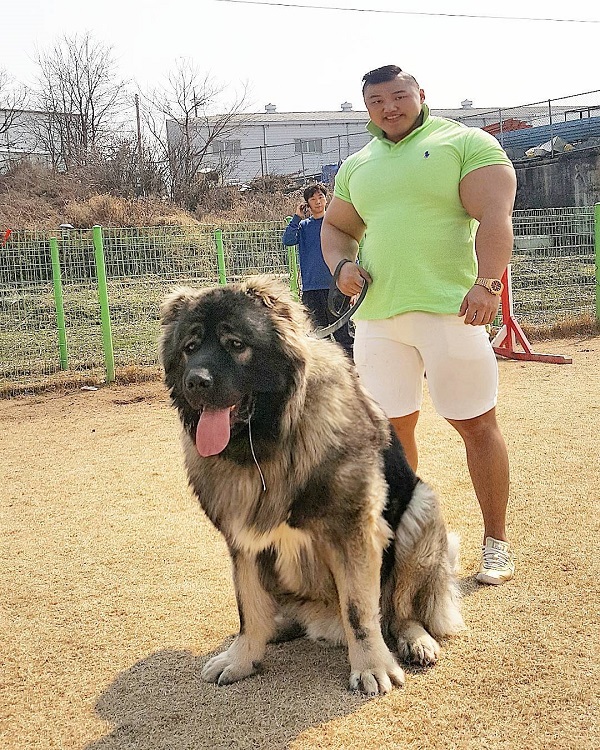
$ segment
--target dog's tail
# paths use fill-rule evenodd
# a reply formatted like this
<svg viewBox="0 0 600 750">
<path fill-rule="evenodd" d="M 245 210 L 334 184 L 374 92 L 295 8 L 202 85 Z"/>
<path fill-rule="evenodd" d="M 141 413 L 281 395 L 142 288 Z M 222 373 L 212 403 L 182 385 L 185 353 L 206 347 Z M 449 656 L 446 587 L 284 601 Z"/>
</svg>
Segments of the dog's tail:
<svg viewBox="0 0 600 750">
<path fill-rule="evenodd" d="M 454 532 L 447 532 L 448 560 L 452 574 L 456 575 L 458 573 L 459 565 L 459 558 L 460 538 L 458 533 Z"/>
</svg>

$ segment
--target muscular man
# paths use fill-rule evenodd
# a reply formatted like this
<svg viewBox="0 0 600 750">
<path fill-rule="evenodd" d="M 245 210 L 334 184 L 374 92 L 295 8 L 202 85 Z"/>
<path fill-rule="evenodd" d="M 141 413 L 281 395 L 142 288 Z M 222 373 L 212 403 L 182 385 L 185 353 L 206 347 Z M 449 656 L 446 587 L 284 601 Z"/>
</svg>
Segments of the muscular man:
<svg viewBox="0 0 600 750">
<path fill-rule="evenodd" d="M 516 190 L 516 178 L 512 164 L 496 140 L 484 131 L 430 115 L 424 93 L 413 76 L 392 65 L 371 71 L 363 77 L 363 96 L 371 120 L 367 126 L 374 139 L 343 163 L 337 175 L 334 196 L 324 220 L 321 238 L 324 257 L 332 273 L 342 261 L 338 284 L 343 294 L 357 295 L 366 279 L 371 286 L 354 319 L 356 324 L 354 359 L 361 379 L 386 412 L 415 471 L 418 461 L 415 430 L 421 406 L 424 373 L 435 409 L 460 433 L 466 448 L 467 463 L 484 522 L 483 553 L 477 581 L 497 585 L 513 578 L 514 566 L 506 532 L 509 473 L 507 449 L 496 420 L 498 375 L 496 360 L 484 325 L 493 322 L 499 307 L 500 280 L 510 258 L 513 241 L 511 216 Z M 359 244 L 364 234 L 360 265 L 354 264 Z"/>
</svg>

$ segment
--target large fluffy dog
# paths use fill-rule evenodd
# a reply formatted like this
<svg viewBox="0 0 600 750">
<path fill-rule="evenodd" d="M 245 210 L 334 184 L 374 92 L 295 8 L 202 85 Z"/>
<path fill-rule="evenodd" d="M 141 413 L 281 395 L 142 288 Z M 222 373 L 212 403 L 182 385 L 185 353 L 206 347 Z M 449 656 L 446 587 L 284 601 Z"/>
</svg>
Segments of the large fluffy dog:
<svg viewBox="0 0 600 750">
<path fill-rule="evenodd" d="M 229 649 L 208 661 L 202 673 L 204 679 L 224 685 L 255 673 L 269 641 L 301 631 L 311 638 L 347 645 L 351 668 L 350 687 L 371 694 L 384 693 L 404 681 L 404 674 L 385 642 L 391 643 L 404 660 L 424 665 L 435 663 L 439 653 L 437 638 L 457 632 L 462 625 L 454 576 L 456 549 L 448 550 L 448 539 L 437 500 L 432 490 L 412 473 L 385 416 L 361 386 L 353 368 L 336 344 L 311 338 L 307 315 L 281 284 L 266 277 L 254 277 L 241 284 L 204 290 L 178 289 L 163 303 L 160 351 L 167 385 L 183 425 L 183 443 L 189 482 L 209 518 L 225 537 L 230 551 L 241 629 Z"/>
</svg>

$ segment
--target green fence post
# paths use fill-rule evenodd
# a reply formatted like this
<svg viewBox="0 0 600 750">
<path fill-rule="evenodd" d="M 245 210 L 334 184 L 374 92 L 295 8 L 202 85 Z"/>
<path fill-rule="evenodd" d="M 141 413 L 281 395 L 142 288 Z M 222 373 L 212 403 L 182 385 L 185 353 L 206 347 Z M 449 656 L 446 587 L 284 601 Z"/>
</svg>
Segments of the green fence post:
<svg viewBox="0 0 600 750">
<path fill-rule="evenodd" d="M 297 246 L 288 246 L 287 252 L 288 256 L 288 267 L 290 278 L 290 290 L 294 299 L 299 299 L 298 269 Z M 285 218 L 288 225 L 293 217 L 289 216 Z"/>
<path fill-rule="evenodd" d="M 600 203 L 596 203 L 594 209 L 595 237 L 595 266 L 596 288 L 596 319 L 599 324 L 600 322 Z"/>
<path fill-rule="evenodd" d="M 290 275 L 290 291 L 295 299 L 299 299 L 298 269 L 298 263 L 296 251 L 296 246 L 288 246 L 288 263 Z"/>
<path fill-rule="evenodd" d="M 224 251 L 223 240 L 223 234 L 221 229 L 217 229 L 214 233 L 215 240 L 217 251 L 217 257 L 219 280 L 219 285 L 225 285 L 227 282 L 226 275 Z"/>
<path fill-rule="evenodd" d="M 98 224 L 93 227 L 93 238 L 95 253 L 95 259 L 98 282 L 98 291 L 101 313 L 102 336 L 106 371 L 106 381 L 110 383 L 115 381 L 115 371 L 113 345 L 110 316 L 104 249 L 103 244 L 102 229 Z"/>
<path fill-rule="evenodd" d="M 68 370 L 68 355 L 64 309 L 60 261 L 59 257 L 58 242 L 56 238 L 50 238 L 50 243 L 53 285 L 56 314 L 58 334 L 60 370 Z"/>
</svg>

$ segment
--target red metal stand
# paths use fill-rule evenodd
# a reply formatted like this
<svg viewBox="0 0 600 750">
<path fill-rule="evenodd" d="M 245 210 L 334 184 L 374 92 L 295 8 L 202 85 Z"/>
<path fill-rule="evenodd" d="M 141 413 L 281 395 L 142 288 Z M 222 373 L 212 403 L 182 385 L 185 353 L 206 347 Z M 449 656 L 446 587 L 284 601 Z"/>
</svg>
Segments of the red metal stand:
<svg viewBox="0 0 600 750">
<path fill-rule="evenodd" d="M 525 334 L 514 317 L 512 293 L 511 270 L 510 264 L 503 275 L 502 279 L 504 286 L 501 296 L 503 325 L 492 341 L 492 345 L 496 354 L 506 358 L 518 360 L 548 362 L 558 364 L 572 363 L 572 358 L 559 355 L 534 353 Z M 521 345 L 524 351 L 516 350 L 517 343 Z"/>
</svg>

